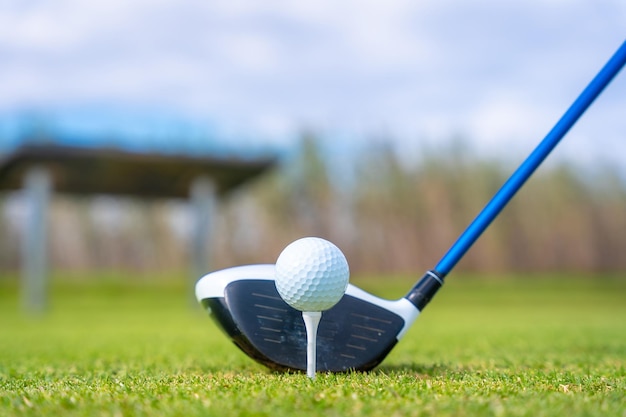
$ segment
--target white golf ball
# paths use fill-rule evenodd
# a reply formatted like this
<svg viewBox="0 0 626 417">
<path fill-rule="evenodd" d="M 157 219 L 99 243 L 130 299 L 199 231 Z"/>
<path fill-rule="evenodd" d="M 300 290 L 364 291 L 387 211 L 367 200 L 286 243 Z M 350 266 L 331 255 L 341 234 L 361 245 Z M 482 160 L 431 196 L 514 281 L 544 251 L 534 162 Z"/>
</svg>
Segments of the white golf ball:
<svg viewBox="0 0 626 417">
<path fill-rule="evenodd" d="M 330 309 L 341 299 L 346 290 L 349 279 L 349 269 L 347 261 L 340 249 L 329 241 L 315 237 L 306 237 L 293 242 L 284 249 L 276 261 L 275 269 L 276 273 L 275 280 L 277 290 L 286 303 L 299 311 L 308 312 L 318 312 Z"/>
</svg>

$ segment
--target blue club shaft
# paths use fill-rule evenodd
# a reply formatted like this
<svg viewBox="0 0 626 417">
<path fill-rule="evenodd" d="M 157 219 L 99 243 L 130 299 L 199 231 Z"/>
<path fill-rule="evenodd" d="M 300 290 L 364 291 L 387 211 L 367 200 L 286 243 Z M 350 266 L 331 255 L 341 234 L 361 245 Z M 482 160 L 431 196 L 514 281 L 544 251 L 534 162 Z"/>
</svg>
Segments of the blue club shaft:
<svg viewBox="0 0 626 417">
<path fill-rule="evenodd" d="M 505 183 L 452 246 L 435 267 L 434 271 L 442 277 L 450 272 L 511 199 L 560 141 L 603 90 L 619 72 L 626 63 L 626 41 L 621 46 L 565 113 L 557 123 L 537 147 Z"/>
</svg>

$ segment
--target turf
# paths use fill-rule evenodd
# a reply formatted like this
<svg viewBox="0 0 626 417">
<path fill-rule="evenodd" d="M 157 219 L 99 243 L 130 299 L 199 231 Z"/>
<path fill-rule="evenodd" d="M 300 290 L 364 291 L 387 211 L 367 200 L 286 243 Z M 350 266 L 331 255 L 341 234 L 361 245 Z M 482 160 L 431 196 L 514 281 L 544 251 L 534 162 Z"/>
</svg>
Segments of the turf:
<svg viewBox="0 0 626 417">
<path fill-rule="evenodd" d="M 183 279 L 158 279 L 153 282 L 136 282 L 121 276 L 69 281 L 61 276 L 55 277 L 50 311 L 42 317 L 31 317 L 20 313 L 15 279 L 0 279 L 0 415 L 127 416 L 141 415 L 210 416 L 433 416 L 449 415 L 522 416 L 626 416 L 626 279 L 618 277 L 575 278 L 565 277 L 527 277 L 488 279 L 453 274 L 441 292 L 381 366 L 370 373 L 321 374 L 313 382 L 301 374 L 274 374 L 247 358 L 228 342 L 202 311 L 192 307 Z M 368 278 L 356 283 L 382 297 L 400 297 L 412 283 L 404 278 Z"/>
</svg>

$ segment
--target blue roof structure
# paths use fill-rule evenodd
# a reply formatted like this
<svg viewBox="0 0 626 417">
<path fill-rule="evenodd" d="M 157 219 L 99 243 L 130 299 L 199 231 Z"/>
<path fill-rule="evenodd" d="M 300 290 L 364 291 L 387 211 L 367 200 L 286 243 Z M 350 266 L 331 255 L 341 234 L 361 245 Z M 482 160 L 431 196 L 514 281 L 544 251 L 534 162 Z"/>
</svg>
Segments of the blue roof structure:
<svg viewBox="0 0 626 417">
<path fill-rule="evenodd" d="M 81 148 L 103 148 L 129 152 L 185 156 L 235 157 L 239 159 L 254 159 L 276 154 L 276 150 L 264 145 L 256 138 L 246 138 L 242 133 L 236 134 L 230 133 L 207 122 L 192 120 L 161 111 L 151 110 L 121 109 L 113 110 L 109 108 L 87 107 L 75 109 L 34 110 L 0 114 L 0 154 L 9 153 L 14 149 L 24 145 L 41 144 L 65 146 Z"/>
<path fill-rule="evenodd" d="M 43 166 L 51 172 L 56 191 L 80 194 L 93 194 L 97 193 L 131 195 L 146 197 L 187 197 L 190 183 L 199 176 L 213 178 L 219 192 L 227 192 L 273 166 L 278 154 L 267 147 L 256 145 L 251 141 L 240 138 L 235 139 L 205 124 L 188 121 L 158 112 L 114 112 L 87 108 L 69 111 L 15 113 L 11 115 L 0 116 L 0 190 L 20 189 L 26 172 L 33 166 Z"/>
</svg>

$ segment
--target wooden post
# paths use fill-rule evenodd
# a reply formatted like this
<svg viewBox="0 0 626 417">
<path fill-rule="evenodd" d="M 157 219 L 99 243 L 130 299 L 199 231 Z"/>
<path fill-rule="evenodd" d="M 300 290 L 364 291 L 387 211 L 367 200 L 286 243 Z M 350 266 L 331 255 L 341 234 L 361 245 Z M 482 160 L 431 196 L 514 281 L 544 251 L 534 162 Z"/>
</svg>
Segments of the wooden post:
<svg viewBox="0 0 626 417">
<path fill-rule="evenodd" d="M 216 188 L 214 182 L 206 177 L 202 176 L 197 178 L 192 182 L 190 191 L 193 217 L 193 227 L 191 239 L 191 277 L 193 304 L 197 304 L 193 291 L 196 281 L 209 272 L 210 261 L 211 228 L 216 202 Z"/>
<path fill-rule="evenodd" d="M 22 263 L 22 301 L 24 309 L 31 313 L 41 313 L 47 308 L 48 274 L 47 233 L 47 214 L 51 190 L 51 182 L 49 174 L 43 167 L 33 167 L 27 174 L 25 180 L 25 193 L 27 209 L 26 223 L 23 235 L 21 251 Z"/>
</svg>

